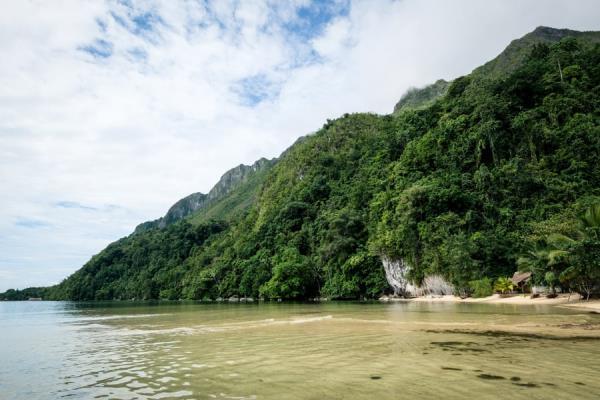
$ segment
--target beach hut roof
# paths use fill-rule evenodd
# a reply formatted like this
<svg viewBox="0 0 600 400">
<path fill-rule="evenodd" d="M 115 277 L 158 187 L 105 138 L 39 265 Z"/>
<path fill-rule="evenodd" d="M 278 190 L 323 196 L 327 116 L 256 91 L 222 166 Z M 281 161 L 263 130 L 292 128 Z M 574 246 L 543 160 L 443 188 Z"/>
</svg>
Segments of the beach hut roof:
<svg viewBox="0 0 600 400">
<path fill-rule="evenodd" d="M 520 283 L 527 282 L 525 281 L 529 280 L 532 274 L 531 272 L 522 272 L 518 271 L 516 272 L 515 272 L 511 280 L 512 280 L 513 284 L 517 285 Z"/>
</svg>

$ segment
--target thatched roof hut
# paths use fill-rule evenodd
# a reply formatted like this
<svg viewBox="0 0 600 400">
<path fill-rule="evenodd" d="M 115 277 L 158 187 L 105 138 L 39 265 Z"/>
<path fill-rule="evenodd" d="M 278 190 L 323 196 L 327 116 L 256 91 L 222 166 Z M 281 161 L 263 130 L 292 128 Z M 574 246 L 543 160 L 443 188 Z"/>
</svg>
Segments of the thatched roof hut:
<svg viewBox="0 0 600 400">
<path fill-rule="evenodd" d="M 522 272 L 518 271 L 514 273 L 512 278 L 511 279 L 513 284 L 519 287 L 521 287 L 528 283 L 530 281 L 532 273 L 530 272 Z"/>
</svg>

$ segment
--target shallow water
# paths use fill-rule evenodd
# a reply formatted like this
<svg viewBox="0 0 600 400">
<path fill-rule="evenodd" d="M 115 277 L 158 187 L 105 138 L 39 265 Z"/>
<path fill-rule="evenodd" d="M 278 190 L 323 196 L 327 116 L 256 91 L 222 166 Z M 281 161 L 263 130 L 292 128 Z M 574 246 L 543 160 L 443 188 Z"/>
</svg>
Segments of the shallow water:
<svg viewBox="0 0 600 400">
<path fill-rule="evenodd" d="M 533 307 L 508 305 L 400 303 L 246 304 L 135 304 L 122 302 L 106 304 L 55 302 L 0 302 L 0 399 L 175 399 L 493 399 L 500 398 L 523 399 L 596 399 L 600 397 L 600 315 L 548 306 Z"/>
</svg>

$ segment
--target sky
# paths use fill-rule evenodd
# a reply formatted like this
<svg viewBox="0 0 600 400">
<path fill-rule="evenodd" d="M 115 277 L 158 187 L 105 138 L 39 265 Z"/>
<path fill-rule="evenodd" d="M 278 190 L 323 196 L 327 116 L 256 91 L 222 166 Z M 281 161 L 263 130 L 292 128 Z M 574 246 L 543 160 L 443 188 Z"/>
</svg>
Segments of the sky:
<svg viewBox="0 0 600 400">
<path fill-rule="evenodd" d="M 276 157 L 299 137 L 318 130 L 327 120 L 351 112 L 391 113 L 395 103 L 408 88 L 422 86 L 441 78 L 449 80 L 465 74 L 500 53 L 510 42 L 541 25 L 582 30 L 600 30 L 600 5 L 597 1 L 519 0 L 367 0 L 295 1 L 127 0 L 0 0 L 0 261 L 0 290 L 58 283 L 111 242 L 131 233 L 137 224 L 161 216 L 177 200 L 195 191 L 207 192 L 225 171 L 241 163 L 249 164 L 262 157 Z"/>
</svg>

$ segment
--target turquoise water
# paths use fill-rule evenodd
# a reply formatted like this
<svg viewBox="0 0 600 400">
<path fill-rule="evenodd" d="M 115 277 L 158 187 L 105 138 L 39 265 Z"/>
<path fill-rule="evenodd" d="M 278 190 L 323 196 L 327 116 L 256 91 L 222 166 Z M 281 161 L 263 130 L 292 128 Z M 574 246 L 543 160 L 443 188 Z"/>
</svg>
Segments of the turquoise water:
<svg viewBox="0 0 600 400">
<path fill-rule="evenodd" d="M 600 398 L 600 315 L 548 306 L 535 307 L 507 305 L 402 303 L 242 304 L 135 304 L 122 302 L 105 304 L 58 302 L 0 302 L 0 399 L 261 399 L 498 399 L 595 399 Z"/>
</svg>

